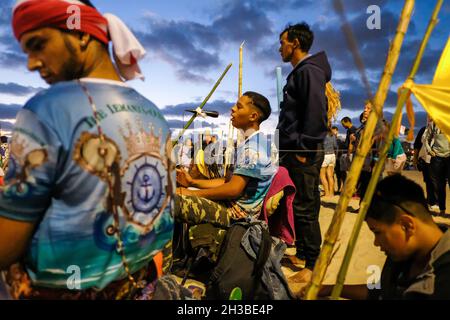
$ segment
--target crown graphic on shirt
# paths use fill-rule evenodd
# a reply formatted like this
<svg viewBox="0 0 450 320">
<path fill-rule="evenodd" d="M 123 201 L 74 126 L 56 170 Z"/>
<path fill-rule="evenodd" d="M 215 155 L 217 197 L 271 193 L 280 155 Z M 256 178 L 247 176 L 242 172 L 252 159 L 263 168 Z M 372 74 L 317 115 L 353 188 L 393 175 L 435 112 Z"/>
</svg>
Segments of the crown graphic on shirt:
<svg viewBox="0 0 450 320">
<path fill-rule="evenodd" d="M 125 124 L 127 130 L 123 130 L 121 127 L 119 130 L 125 142 L 129 157 L 137 154 L 150 153 L 160 153 L 162 131 L 160 128 L 160 132 L 159 136 L 155 136 L 154 131 L 154 125 L 149 126 L 151 132 L 148 132 L 145 130 L 141 120 L 137 119 L 136 121 L 138 129 L 136 133 L 133 131 L 131 123 L 127 120 Z"/>
</svg>

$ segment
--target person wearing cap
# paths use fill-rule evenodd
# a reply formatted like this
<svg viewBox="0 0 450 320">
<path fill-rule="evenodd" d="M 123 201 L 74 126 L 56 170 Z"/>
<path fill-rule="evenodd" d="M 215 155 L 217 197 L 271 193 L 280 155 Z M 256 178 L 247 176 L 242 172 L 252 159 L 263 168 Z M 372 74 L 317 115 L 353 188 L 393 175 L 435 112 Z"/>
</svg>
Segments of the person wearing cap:
<svg viewBox="0 0 450 320">
<path fill-rule="evenodd" d="M 193 179 L 189 174 L 182 170 L 177 170 L 177 181 L 180 186 L 177 190 L 177 194 L 175 198 L 175 219 L 180 222 L 186 222 L 193 225 L 197 224 L 208 223 L 221 227 L 227 227 L 234 221 L 260 214 L 264 198 L 267 193 L 277 168 L 271 161 L 267 149 L 268 144 L 265 135 L 259 131 L 260 124 L 270 116 L 271 110 L 269 101 L 259 93 L 249 91 L 244 94 L 231 109 L 231 121 L 233 126 L 243 132 L 245 141 L 237 147 L 235 168 L 230 179 L 223 178 L 207 180 Z M 192 190 L 187 187 L 194 187 L 199 190 Z"/>
<path fill-rule="evenodd" d="M 162 272 L 162 250 L 172 238 L 173 228 L 172 206 L 175 187 L 175 169 L 170 157 L 170 132 L 168 124 L 157 107 L 133 89 L 127 86 L 124 81 L 142 77 L 138 63 L 146 51 L 120 19 L 110 14 L 103 15 L 88 1 L 62 0 L 19 0 L 13 10 L 13 32 L 28 58 L 28 70 L 37 72 L 51 86 L 30 99 L 20 111 L 12 134 L 10 159 L 4 187 L 0 194 L 0 269 L 7 270 L 6 279 L 12 298 L 43 299 L 119 299 L 139 297 L 141 290 L 151 285 Z M 81 22 L 74 30 L 69 23 L 76 11 Z M 112 41 L 115 63 L 109 57 L 108 46 Z"/>
</svg>

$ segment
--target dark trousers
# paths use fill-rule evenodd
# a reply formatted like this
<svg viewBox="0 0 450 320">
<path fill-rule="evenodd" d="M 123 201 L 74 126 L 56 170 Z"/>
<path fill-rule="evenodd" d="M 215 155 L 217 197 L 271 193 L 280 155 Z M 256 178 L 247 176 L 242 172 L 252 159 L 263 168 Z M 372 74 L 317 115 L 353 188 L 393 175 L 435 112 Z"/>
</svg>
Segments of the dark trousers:
<svg viewBox="0 0 450 320">
<path fill-rule="evenodd" d="M 342 187 L 340 185 L 339 187 L 340 189 L 338 190 L 342 190 L 341 188 L 343 188 L 343 183 L 344 185 L 347 177 L 347 171 L 342 171 L 340 172 L 341 178 L 341 183 Z"/>
<path fill-rule="evenodd" d="M 306 163 L 301 163 L 296 157 L 294 153 L 281 155 L 280 165 L 286 167 L 297 191 L 293 202 L 294 220 L 295 227 L 297 256 L 306 260 L 306 268 L 313 269 L 320 252 L 320 248 L 322 240 L 319 221 L 320 201 L 319 183 L 320 179 L 320 170 L 324 157 L 323 151 L 299 155 L 306 156 Z M 318 147 L 319 151 L 324 148 Z"/>
<path fill-rule="evenodd" d="M 438 202 L 439 208 L 442 212 L 446 210 L 446 182 L 447 178 L 450 182 L 450 157 L 444 158 L 436 156 L 431 158 L 430 167 L 430 175 L 434 190 L 435 196 Z"/>
<path fill-rule="evenodd" d="M 434 190 L 433 183 L 431 179 L 430 164 L 428 164 L 424 162 L 421 169 L 422 169 L 423 180 L 424 180 L 426 186 L 427 200 L 428 205 L 432 206 L 433 205 L 437 204 L 436 196 Z"/>
<path fill-rule="evenodd" d="M 371 176 L 371 172 L 365 171 L 361 171 L 359 180 L 358 191 L 360 198 L 360 204 L 364 198 L 366 191 L 370 182 Z"/>
<path fill-rule="evenodd" d="M 337 190 L 339 193 L 341 185 L 342 181 L 342 177 L 343 179 L 340 167 L 340 155 L 337 155 L 336 158 L 336 162 L 334 170 L 335 175 L 336 173 L 337 185 Z"/>
</svg>

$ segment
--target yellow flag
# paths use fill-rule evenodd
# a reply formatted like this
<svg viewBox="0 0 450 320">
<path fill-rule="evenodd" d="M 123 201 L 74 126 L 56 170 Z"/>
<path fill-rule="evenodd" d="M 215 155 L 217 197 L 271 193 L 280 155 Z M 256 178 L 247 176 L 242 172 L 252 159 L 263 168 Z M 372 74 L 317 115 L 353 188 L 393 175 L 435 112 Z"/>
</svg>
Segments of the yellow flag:
<svg viewBox="0 0 450 320">
<path fill-rule="evenodd" d="M 449 38 L 445 48 L 442 54 L 435 73 L 432 84 L 435 85 L 440 86 L 444 86 L 449 87 L 450 85 L 450 36 Z"/>
<path fill-rule="evenodd" d="M 413 84 L 411 90 L 416 97 L 439 128 L 447 137 L 450 141 L 450 37 L 442 54 L 431 85 L 423 85 Z"/>
<path fill-rule="evenodd" d="M 417 85 L 417 84 L 412 87 L 412 92 L 422 105 L 441 131 L 446 135 L 450 141 L 450 85 L 445 87 L 441 86 L 427 85 Z"/>
</svg>

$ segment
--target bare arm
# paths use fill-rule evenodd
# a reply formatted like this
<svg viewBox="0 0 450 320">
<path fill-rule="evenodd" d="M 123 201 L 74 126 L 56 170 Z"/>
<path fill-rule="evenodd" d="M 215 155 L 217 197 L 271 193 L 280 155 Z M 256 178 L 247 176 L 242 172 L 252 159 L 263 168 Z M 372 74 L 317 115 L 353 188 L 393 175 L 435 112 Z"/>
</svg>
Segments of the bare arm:
<svg viewBox="0 0 450 320">
<path fill-rule="evenodd" d="M 181 186 L 188 188 L 186 187 L 193 187 L 201 189 L 206 189 L 219 187 L 225 183 L 225 179 L 224 178 L 212 179 L 193 179 L 190 174 L 183 170 L 177 169 L 177 183 Z"/>
<path fill-rule="evenodd" d="M 244 176 L 233 175 L 230 181 L 222 184 L 220 186 L 213 188 L 197 190 L 191 190 L 183 188 L 178 188 L 177 191 L 178 194 L 183 195 L 194 196 L 206 198 L 214 201 L 221 200 L 232 200 L 240 197 L 242 194 L 248 182 L 249 178 Z"/>
<path fill-rule="evenodd" d="M 225 183 L 225 179 L 223 178 L 218 178 L 216 179 L 193 179 L 191 186 L 194 187 L 201 189 L 205 189 L 216 188 L 224 184 Z"/>
<path fill-rule="evenodd" d="M 344 285 L 341 293 L 341 297 L 344 298 L 354 300 L 367 300 L 368 298 L 368 290 L 367 285 Z M 330 296 L 334 285 L 325 285 L 320 288 L 319 296 L 323 297 L 327 297 Z"/>
<path fill-rule="evenodd" d="M 35 223 L 27 222 L 20 222 L 0 217 L 0 270 L 4 269 L 16 262 L 22 257 L 25 252 L 33 233 L 35 227 Z"/>
</svg>

